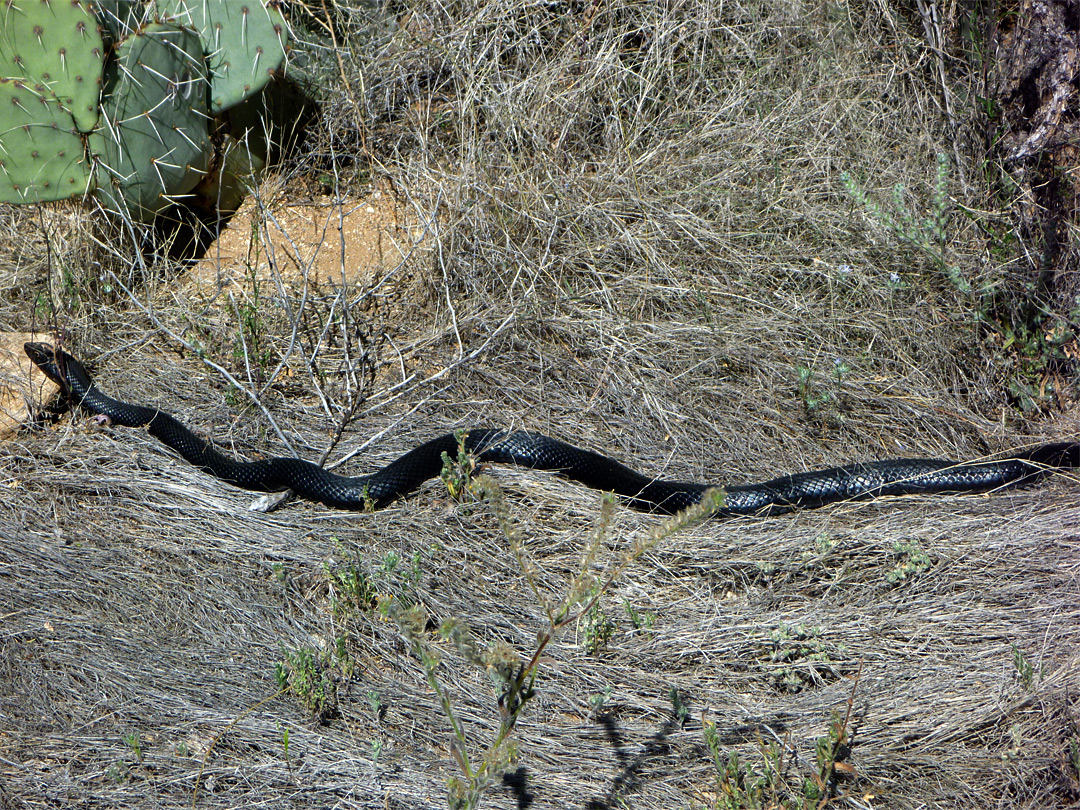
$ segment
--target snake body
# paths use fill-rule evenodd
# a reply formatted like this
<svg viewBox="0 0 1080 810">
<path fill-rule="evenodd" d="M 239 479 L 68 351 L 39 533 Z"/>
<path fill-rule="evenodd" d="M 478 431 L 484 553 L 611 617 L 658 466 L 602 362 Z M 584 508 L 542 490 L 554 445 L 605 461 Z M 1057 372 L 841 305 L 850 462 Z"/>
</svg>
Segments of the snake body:
<svg viewBox="0 0 1080 810">
<path fill-rule="evenodd" d="M 45 343 L 26 343 L 26 354 L 75 404 L 120 426 L 142 427 L 193 465 L 229 484 L 251 491 L 273 492 L 291 489 L 302 497 L 335 508 L 357 510 L 381 507 L 441 473 L 444 453 L 455 459 L 460 446 L 480 463 L 501 463 L 554 472 L 595 489 L 613 492 L 625 498 L 629 505 L 640 510 L 673 513 L 699 502 L 710 485 L 662 480 L 644 475 L 608 457 L 538 433 L 481 428 L 469 429 L 461 439 L 452 433 L 425 442 L 374 473 L 353 477 L 338 475 L 304 459 L 279 457 L 241 462 L 223 454 L 168 413 L 158 409 L 114 400 L 96 387 L 84 366 L 72 356 Z M 996 461 L 960 462 L 936 459 L 900 459 L 860 463 L 779 477 L 763 483 L 728 486 L 719 516 L 769 515 L 846 500 L 920 493 L 971 493 L 1031 483 L 1056 469 L 1080 466 L 1080 442 L 1047 444 Z"/>
</svg>

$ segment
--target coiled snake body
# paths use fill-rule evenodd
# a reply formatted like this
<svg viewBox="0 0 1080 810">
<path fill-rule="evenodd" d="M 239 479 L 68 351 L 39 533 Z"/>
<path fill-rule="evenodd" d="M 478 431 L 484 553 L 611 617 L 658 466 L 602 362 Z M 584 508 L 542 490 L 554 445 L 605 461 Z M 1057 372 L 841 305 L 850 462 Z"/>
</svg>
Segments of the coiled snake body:
<svg viewBox="0 0 1080 810">
<path fill-rule="evenodd" d="M 241 462 L 222 454 L 172 416 L 159 409 L 117 401 L 98 390 L 80 361 L 46 343 L 25 343 L 25 351 L 34 363 L 59 385 L 69 399 L 90 413 L 107 417 L 114 425 L 143 427 L 193 465 L 234 486 L 253 491 L 273 492 L 291 489 L 304 498 L 336 508 L 358 510 L 382 506 L 441 473 L 444 453 L 455 458 L 460 440 L 452 433 L 426 442 L 376 472 L 358 477 L 340 476 L 302 459 L 281 457 Z M 719 516 L 768 515 L 852 499 L 920 493 L 969 493 L 1032 483 L 1054 469 L 1080 466 L 1080 443 L 1066 442 L 1044 445 L 1007 458 L 986 462 L 957 462 L 934 459 L 902 459 L 862 463 L 784 476 L 763 483 L 729 486 Z M 464 434 L 463 448 L 479 462 L 513 464 L 532 469 L 552 471 L 590 487 L 619 494 L 635 509 L 673 513 L 698 502 L 710 485 L 655 479 L 637 472 L 606 456 L 533 432 L 475 428 Z"/>
</svg>

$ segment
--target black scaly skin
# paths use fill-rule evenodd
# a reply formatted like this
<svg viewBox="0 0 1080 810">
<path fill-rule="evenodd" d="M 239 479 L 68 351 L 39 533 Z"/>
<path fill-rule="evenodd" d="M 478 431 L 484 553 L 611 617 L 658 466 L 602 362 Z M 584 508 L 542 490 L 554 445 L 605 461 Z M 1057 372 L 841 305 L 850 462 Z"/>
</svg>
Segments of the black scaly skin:
<svg viewBox="0 0 1080 810">
<path fill-rule="evenodd" d="M 337 508 L 357 510 L 383 506 L 441 473 L 443 452 L 455 458 L 459 442 L 452 433 L 426 442 L 373 474 L 355 477 L 339 476 L 303 459 L 280 457 L 254 461 L 237 461 L 222 454 L 172 416 L 157 409 L 118 401 L 98 390 L 80 361 L 46 343 L 25 343 L 25 351 L 35 364 L 59 385 L 72 402 L 123 427 L 143 427 L 193 465 L 234 486 L 253 491 L 272 492 L 291 489 L 304 498 Z M 1009 458 L 990 462 L 958 462 L 928 459 L 906 459 L 861 463 L 780 477 L 764 483 L 728 487 L 720 516 L 769 515 L 846 500 L 920 493 L 970 493 L 1031 483 L 1053 470 L 1080 466 L 1080 443 L 1059 443 L 1041 446 Z M 559 473 L 594 489 L 612 491 L 625 498 L 632 507 L 646 511 L 676 512 L 698 502 L 710 485 L 659 480 L 641 474 L 609 458 L 533 432 L 475 428 L 465 433 L 464 448 L 480 462 L 511 464 Z"/>
</svg>

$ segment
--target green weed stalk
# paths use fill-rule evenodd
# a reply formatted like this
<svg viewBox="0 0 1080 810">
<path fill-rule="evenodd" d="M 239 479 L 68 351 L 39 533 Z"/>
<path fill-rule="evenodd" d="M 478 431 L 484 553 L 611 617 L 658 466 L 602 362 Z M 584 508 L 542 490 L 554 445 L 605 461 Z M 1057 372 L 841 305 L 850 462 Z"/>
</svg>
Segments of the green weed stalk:
<svg viewBox="0 0 1080 810">
<path fill-rule="evenodd" d="M 920 220 L 912 213 L 904 199 L 904 188 L 902 184 L 894 185 L 891 207 L 882 206 L 870 197 L 862 186 L 847 172 L 841 173 L 841 179 L 848 192 L 873 220 L 892 233 L 903 243 L 914 247 L 925 255 L 958 291 L 966 295 L 972 293 L 972 286 L 964 276 L 960 268 L 949 260 L 946 240 L 950 206 L 948 192 L 950 168 L 949 159 L 945 153 L 938 153 L 933 189 L 930 215 Z"/>
<path fill-rule="evenodd" d="M 505 642 L 496 642 L 481 650 L 467 625 L 457 618 L 444 621 L 439 632 L 470 663 L 485 670 L 496 686 L 500 717 L 498 731 L 477 757 L 470 753 L 474 748 L 454 708 L 451 694 L 438 676 L 439 653 L 433 649 L 425 632 L 428 617 L 419 605 L 404 610 L 391 606 L 389 612 L 424 669 L 426 678 L 449 722 L 451 734 L 450 749 L 460 772 L 448 780 L 448 804 L 454 810 L 477 808 L 485 791 L 508 769 L 517 752 L 513 733 L 522 712 L 535 695 L 541 660 L 548 645 L 568 627 L 597 610 L 602 596 L 631 564 L 672 535 L 710 516 L 725 503 L 722 490 L 707 490 L 700 503 L 657 525 L 652 531 L 637 540 L 599 577 L 593 571 L 600 547 L 609 534 L 615 507 L 614 497 L 609 494 L 603 497 L 598 518 L 586 543 L 578 569 L 561 599 L 552 601 L 540 588 L 537 566 L 528 553 L 519 528 L 512 519 L 502 488 L 488 474 L 472 477 L 470 489 L 487 502 L 522 571 L 529 589 L 546 614 L 546 626 L 539 630 L 536 647 L 525 660 Z"/>
</svg>

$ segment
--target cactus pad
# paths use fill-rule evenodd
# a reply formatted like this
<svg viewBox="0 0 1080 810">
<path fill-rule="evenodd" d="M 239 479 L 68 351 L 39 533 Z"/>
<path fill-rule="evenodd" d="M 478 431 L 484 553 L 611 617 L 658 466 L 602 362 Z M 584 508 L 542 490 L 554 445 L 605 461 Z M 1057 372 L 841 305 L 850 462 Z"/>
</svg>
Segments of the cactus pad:
<svg viewBox="0 0 1080 810">
<path fill-rule="evenodd" d="M 77 0 L 24 0 L 17 5 L 13 0 L 0 0 L 0 77 L 24 80 L 30 86 L 46 88 L 70 114 L 79 130 L 86 133 L 92 130 L 98 119 L 98 105 L 105 54 L 102 37 L 96 18 Z"/>
<path fill-rule="evenodd" d="M 0 201 L 11 203 L 45 202 L 79 197 L 86 193 L 92 177 L 81 136 L 74 128 L 71 116 L 44 87 L 34 88 L 17 79 L 0 79 L 0 155 Z"/>
<path fill-rule="evenodd" d="M 263 0 L 161 0 L 160 8 L 174 23 L 199 29 L 202 37 L 211 75 L 210 112 L 215 115 L 260 91 L 272 78 L 284 62 L 288 37 L 286 23 L 276 3 Z"/>
<path fill-rule="evenodd" d="M 107 208 L 146 221 L 170 205 L 176 196 L 187 194 L 206 173 L 213 150 L 208 134 L 207 81 L 202 42 L 196 32 L 168 24 L 151 24 L 119 43 L 106 72 L 106 92 L 102 107 L 102 125 L 88 138 L 97 162 L 97 196 Z"/>
</svg>

